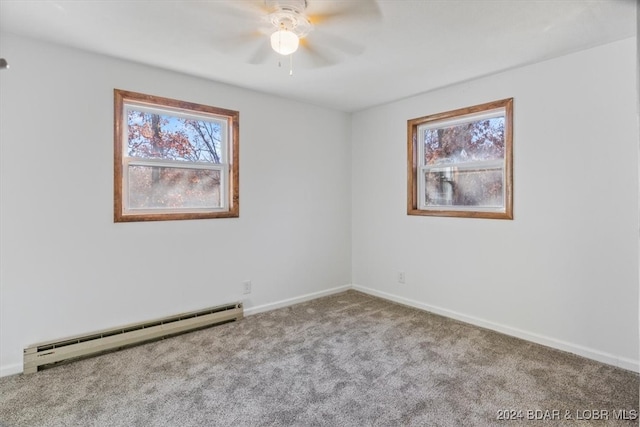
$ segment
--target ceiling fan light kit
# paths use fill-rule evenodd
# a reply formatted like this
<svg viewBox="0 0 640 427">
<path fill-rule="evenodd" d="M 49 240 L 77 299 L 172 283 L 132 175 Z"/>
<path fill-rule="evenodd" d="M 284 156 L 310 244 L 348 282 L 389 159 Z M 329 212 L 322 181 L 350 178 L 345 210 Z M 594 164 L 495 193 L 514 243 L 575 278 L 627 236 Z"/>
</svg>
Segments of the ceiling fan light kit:
<svg viewBox="0 0 640 427">
<path fill-rule="evenodd" d="M 306 36 L 312 28 L 311 23 L 304 13 L 307 6 L 307 0 L 265 0 L 266 5 L 275 10 L 269 14 L 269 21 L 278 29 L 270 36 L 272 50 L 284 56 L 294 53 L 298 48 L 300 39 Z"/>
<path fill-rule="evenodd" d="M 294 53 L 298 49 L 299 43 L 299 37 L 294 33 L 288 30 L 283 28 L 275 32 L 271 36 L 271 46 L 275 52 L 285 56 Z"/>
</svg>

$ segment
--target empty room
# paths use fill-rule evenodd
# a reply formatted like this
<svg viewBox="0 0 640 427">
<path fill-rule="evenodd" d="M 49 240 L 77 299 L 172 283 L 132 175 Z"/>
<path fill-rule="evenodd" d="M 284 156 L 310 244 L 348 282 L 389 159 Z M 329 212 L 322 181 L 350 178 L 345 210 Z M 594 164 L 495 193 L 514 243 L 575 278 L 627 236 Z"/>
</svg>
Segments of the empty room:
<svg viewBox="0 0 640 427">
<path fill-rule="evenodd" d="M 636 0 L 244 0 L 212 1 L 0 0 L 0 426 L 367 426 L 638 425 L 640 380 L 639 175 L 640 114 L 638 25 L 640 10 Z"/>
</svg>

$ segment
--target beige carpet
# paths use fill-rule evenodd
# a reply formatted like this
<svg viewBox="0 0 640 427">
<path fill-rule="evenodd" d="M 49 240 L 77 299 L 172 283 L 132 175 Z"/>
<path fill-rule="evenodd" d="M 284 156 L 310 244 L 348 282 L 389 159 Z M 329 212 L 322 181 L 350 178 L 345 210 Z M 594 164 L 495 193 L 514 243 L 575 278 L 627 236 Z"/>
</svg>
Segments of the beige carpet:
<svg viewBox="0 0 640 427">
<path fill-rule="evenodd" d="M 355 292 L 351 291 L 298 305 L 248 317 L 240 321 L 48 369 L 32 375 L 19 375 L 0 379 L 0 425 L 5 426 L 441 426 L 503 426 L 512 425 L 623 426 L 638 425 L 638 419 L 616 420 L 637 415 L 640 383 L 637 374 Z M 579 420 L 597 415 L 605 420 Z M 560 419 L 534 420 L 543 416 Z"/>
</svg>

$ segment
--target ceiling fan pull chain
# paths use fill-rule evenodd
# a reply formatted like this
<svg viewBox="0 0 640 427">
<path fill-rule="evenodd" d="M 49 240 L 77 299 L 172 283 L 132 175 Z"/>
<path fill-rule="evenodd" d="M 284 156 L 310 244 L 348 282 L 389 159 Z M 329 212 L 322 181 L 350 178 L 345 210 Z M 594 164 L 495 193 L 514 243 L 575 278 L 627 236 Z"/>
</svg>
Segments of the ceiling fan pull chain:
<svg viewBox="0 0 640 427">
<path fill-rule="evenodd" d="M 290 60 L 290 68 L 289 75 L 292 76 L 293 76 L 293 54 L 291 54 L 290 56 L 289 54 Z"/>
</svg>

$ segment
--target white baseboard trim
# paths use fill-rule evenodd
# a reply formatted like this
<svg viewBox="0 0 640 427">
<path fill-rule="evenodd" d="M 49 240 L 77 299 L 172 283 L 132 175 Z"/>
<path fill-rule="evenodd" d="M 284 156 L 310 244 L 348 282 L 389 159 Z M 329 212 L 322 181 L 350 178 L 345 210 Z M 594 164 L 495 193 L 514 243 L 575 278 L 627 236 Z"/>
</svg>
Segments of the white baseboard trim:
<svg viewBox="0 0 640 427">
<path fill-rule="evenodd" d="M 352 289 L 371 295 L 440 315 L 451 318 L 471 324 L 553 348 L 571 353 L 600 362 L 618 367 L 635 372 L 640 372 L 640 361 L 627 358 L 620 357 L 583 346 L 548 337 L 505 325 L 470 316 L 454 311 L 434 306 L 399 296 L 357 285 L 352 285 Z"/>
<path fill-rule="evenodd" d="M 12 365 L 2 366 L 0 369 L 0 377 L 3 377 L 22 373 L 23 371 L 23 365 L 21 364 L 14 364 Z"/>
<path fill-rule="evenodd" d="M 259 313 L 273 310 L 316 299 L 321 297 L 339 293 L 352 289 L 352 286 L 350 284 L 326 290 L 308 294 L 276 302 L 253 307 L 244 307 L 244 315 L 247 316 Z M 23 364 L 14 364 L 0 367 L 0 377 L 23 373 Z"/>
<path fill-rule="evenodd" d="M 627 358 L 623 358 L 596 350 L 504 325 L 424 303 L 362 286 L 349 284 L 330 289 L 258 306 L 245 308 L 244 315 L 248 316 L 281 308 L 346 291 L 352 289 L 374 296 L 426 311 L 461 321 L 546 346 L 578 355 L 587 358 L 635 372 L 640 372 L 640 361 Z M 0 377 L 23 373 L 23 364 L 14 364 L 0 367 Z"/>
<path fill-rule="evenodd" d="M 253 307 L 244 307 L 244 315 L 247 316 L 273 310 L 289 306 L 338 293 L 352 289 L 352 285 L 345 285 L 334 288 L 304 295 L 288 299 L 262 305 Z"/>
</svg>

